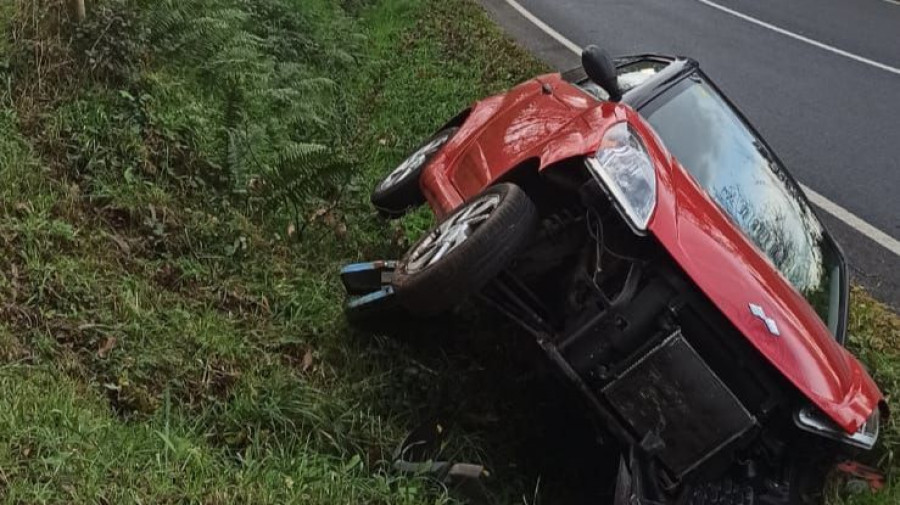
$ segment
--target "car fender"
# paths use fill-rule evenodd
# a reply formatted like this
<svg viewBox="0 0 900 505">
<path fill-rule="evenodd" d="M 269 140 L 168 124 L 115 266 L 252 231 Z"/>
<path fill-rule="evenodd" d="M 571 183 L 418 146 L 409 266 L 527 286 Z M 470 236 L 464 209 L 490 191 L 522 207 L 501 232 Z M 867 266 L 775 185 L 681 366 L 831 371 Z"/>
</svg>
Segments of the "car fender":
<svg viewBox="0 0 900 505">
<path fill-rule="evenodd" d="M 586 111 L 554 136 L 547 142 L 538 148 L 534 156 L 540 159 L 539 170 L 543 170 L 550 166 L 567 159 L 594 155 L 600 146 L 603 134 L 611 125 L 624 120 L 626 116 L 626 106 L 610 102 L 604 102 Z"/>
<path fill-rule="evenodd" d="M 506 93 L 475 102 L 455 136 L 430 163 L 423 172 L 419 182 L 424 195 L 439 216 L 443 216 L 464 201 L 505 176 L 511 170 L 529 160 L 538 159 L 541 169 L 565 158 L 590 153 L 600 141 L 595 132 L 618 114 L 620 105 L 597 101 L 574 86 L 562 80 L 559 74 L 546 74 L 519 85 Z"/>
</svg>

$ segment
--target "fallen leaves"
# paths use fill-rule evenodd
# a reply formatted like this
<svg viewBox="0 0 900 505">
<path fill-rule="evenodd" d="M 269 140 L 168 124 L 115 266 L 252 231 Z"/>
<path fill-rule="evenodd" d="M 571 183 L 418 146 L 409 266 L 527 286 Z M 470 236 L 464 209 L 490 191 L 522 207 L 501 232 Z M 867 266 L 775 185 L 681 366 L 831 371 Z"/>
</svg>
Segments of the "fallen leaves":
<svg viewBox="0 0 900 505">
<path fill-rule="evenodd" d="M 343 240 L 347 238 L 348 234 L 348 230 L 344 218 L 336 209 L 337 202 L 333 202 L 330 205 L 317 208 L 310 216 L 308 222 L 309 224 L 320 223 L 332 231 L 338 239 Z"/>
<path fill-rule="evenodd" d="M 107 237 L 116 245 L 123 254 L 127 255 L 131 255 L 131 247 L 129 243 L 122 237 L 114 233 L 106 233 Z"/>
<path fill-rule="evenodd" d="M 98 349 L 97 354 L 99 358 L 105 358 L 113 349 L 117 342 L 117 338 L 110 336 L 105 338 Z"/>
<path fill-rule="evenodd" d="M 312 349 L 307 349 L 302 358 L 300 366 L 302 372 L 306 372 L 312 367 L 314 358 Z"/>
</svg>

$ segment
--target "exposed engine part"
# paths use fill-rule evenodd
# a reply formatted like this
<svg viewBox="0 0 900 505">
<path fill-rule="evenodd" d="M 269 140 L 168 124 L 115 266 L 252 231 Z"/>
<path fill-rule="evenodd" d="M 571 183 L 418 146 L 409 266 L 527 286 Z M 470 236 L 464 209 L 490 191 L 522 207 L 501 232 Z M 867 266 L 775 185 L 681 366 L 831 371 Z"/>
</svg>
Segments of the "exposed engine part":
<svg viewBox="0 0 900 505">
<path fill-rule="evenodd" d="M 675 332 L 604 388 L 602 393 L 618 413 L 636 433 L 644 434 L 643 441 L 655 441 L 652 446 L 642 448 L 657 457 L 673 475 L 680 478 L 757 424 L 755 419 L 721 380 L 706 364 L 679 332 Z"/>
<path fill-rule="evenodd" d="M 544 350 L 595 409 L 601 421 L 618 439 L 630 440 L 655 462 L 660 483 L 668 490 L 677 490 L 685 478 L 719 478 L 725 468 L 735 469 L 735 460 L 742 460 L 748 476 L 760 467 L 775 468 L 787 448 L 749 443 L 778 423 L 764 424 L 784 402 L 784 384 L 767 378 L 772 372 L 742 338 L 728 338 L 735 330 L 649 238 L 637 235 L 621 221 L 621 217 L 612 206 L 597 200 L 589 182 L 579 188 L 582 206 L 574 209 L 570 200 L 561 201 L 556 213 L 544 214 L 540 239 L 486 294 L 489 300 L 537 336 Z M 755 452 L 741 452 L 751 446 Z"/>
</svg>

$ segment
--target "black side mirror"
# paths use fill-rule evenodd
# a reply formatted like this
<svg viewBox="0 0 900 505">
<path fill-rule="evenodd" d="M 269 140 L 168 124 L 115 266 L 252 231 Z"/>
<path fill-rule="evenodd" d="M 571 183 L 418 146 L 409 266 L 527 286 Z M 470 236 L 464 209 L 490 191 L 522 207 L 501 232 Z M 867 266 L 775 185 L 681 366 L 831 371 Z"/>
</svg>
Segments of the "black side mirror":
<svg viewBox="0 0 900 505">
<path fill-rule="evenodd" d="M 608 93 L 610 101 L 619 101 L 623 96 L 618 84 L 616 68 L 611 58 L 607 52 L 599 47 L 594 45 L 590 45 L 583 50 L 582 57 L 582 65 L 588 77 Z"/>
</svg>

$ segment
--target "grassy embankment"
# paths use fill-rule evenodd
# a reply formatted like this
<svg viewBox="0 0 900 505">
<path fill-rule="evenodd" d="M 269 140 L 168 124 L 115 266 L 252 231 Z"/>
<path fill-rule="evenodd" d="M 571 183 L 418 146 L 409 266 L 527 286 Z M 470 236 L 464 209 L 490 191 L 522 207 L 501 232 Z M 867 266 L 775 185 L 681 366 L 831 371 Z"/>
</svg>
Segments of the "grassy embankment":
<svg viewBox="0 0 900 505">
<path fill-rule="evenodd" d="M 8 502 L 165 502 L 440 503 L 447 499 L 434 482 L 395 475 L 385 462 L 405 431 L 433 413 L 451 413 L 457 422 L 447 453 L 486 462 L 494 471 L 493 486 L 502 502 L 550 498 L 565 485 L 564 472 L 534 456 L 534 446 L 555 436 L 548 425 L 532 422 L 548 399 L 533 403 L 533 374 L 517 364 L 516 343 L 473 329 L 459 318 L 435 324 L 405 324 L 401 339 L 354 331 L 343 322 L 336 268 L 347 261 L 396 255 L 429 221 L 422 212 L 393 225 L 377 221 L 367 203 L 368 187 L 419 140 L 471 101 L 542 71 L 542 66 L 504 39 L 469 0 L 190 0 L 182 1 L 110 0 L 90 2 L 87 23 L 74 27 L 59 0 L 0 0 L 0 496 Z M 861 293 L 854 301 L 855 344 L 889 392 L 900 388 L 900 323 Z M 899 440 L 895 421 L 884 438 Z M 888 504 L 897 491 L 876 498 Z"/>
</svg>

